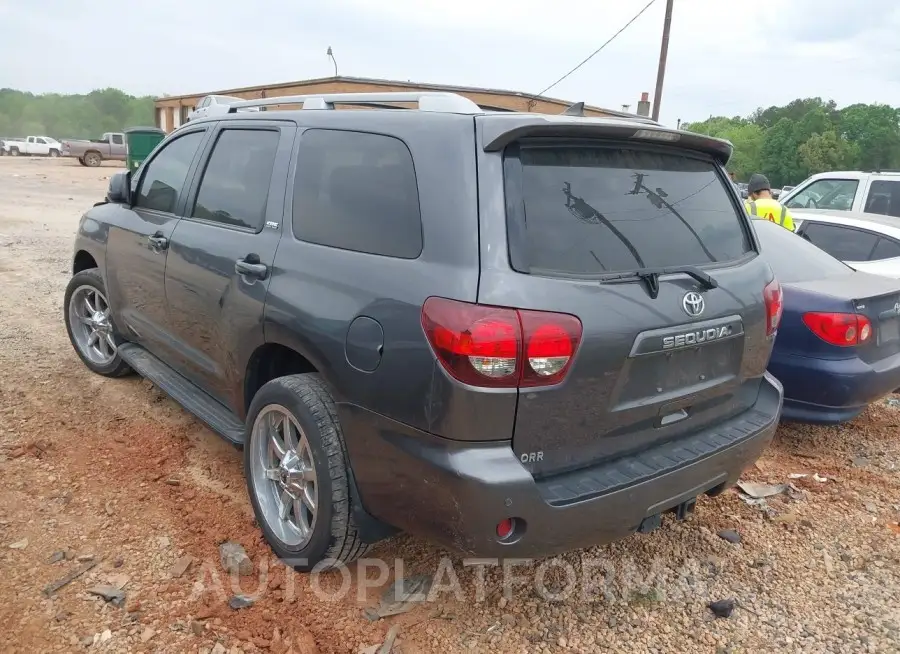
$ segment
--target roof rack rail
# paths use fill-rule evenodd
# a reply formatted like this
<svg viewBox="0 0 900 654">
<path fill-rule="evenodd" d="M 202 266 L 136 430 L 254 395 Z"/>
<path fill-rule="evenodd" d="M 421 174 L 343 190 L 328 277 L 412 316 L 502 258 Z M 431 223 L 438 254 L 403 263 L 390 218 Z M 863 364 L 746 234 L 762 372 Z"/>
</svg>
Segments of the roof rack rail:
<svg viewBox="0 0 900 654">
<path fill-rule="evenodd" d="M 345 93 L 283 96 L 250 100 L 231 103 L 227 105 L 212 105 L 220 110 L 213 113 L 235 113 L 240 110 L 255 107 L 267 107 L 291 104 L 300 104 L 304 110 L 311 109 L 325 110 L 334 109 L 334 104 L 341 104 L 396 108 L 385 103 L 416 103 L 419 111 L 424 111 L 467 114 L 480 114 L 484 111 L 471 100 L 459 94 L 446 92 L 387 92 L 383 93 Z"/>
</svg>

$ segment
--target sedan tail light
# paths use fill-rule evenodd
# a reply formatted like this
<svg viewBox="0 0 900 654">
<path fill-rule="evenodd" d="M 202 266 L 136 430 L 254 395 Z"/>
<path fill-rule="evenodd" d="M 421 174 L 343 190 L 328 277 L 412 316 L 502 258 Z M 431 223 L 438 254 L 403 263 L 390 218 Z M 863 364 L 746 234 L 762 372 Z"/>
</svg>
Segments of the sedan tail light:
<svg viewBox="0 0 900 654">
<path fill-rule="evenodd" d="M 767 318 L 766 327 L 767 335 L 771 336 L 775 334 L 780 323 L 783 310 L 783 292 L 777 279 L 773 279 L 770 283 L 765 286 L 764 291 Z"/>
<path fill-rule="evenodd" d="M 806 312 L 802 318 L 804 324 L 817 336 L 829 344 L 844 347 L 848 347 L 866 343 L 872 334 L 872 325 L 868 318 L 859 314 L 822 312 Z"/>
<path fill-rule="evenodd" d="M 480 305 L 433 297 L 425 302 L 422 311 L 422 325 L 428 339 L 442 365 L 454 378 L 471 385 L 486 387 L 533 387 L 557 384 L 565 377 L 582 336 L 582 325 L 577 317 L 564 314 Z"/>
</svg>

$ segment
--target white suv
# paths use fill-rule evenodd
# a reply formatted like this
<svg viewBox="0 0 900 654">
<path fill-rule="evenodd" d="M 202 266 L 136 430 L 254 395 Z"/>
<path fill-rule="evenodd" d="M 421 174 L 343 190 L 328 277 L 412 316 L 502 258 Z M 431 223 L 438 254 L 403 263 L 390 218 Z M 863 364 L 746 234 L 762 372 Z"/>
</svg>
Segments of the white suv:
<svg viewBox="0 0 900 654">
<path fill-rule="evenodd" d="M 892 216 L 900 218 L 900 171 L 890 172 L 833 171 L 813 175 L 786 194 L 782 194 L 780 201 L 789 208 L 794 209 L 804 208 L 874 213 Z"/>
</svg>

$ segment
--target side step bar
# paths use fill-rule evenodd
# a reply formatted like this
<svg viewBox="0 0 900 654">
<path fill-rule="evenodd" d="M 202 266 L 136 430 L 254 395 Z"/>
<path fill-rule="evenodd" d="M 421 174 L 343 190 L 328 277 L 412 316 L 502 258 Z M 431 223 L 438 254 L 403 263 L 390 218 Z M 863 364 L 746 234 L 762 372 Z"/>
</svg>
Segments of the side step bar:
<svg viewBox="0 0 900 654">
<path fill-rule="evenodd" d="M 243 423 L 227 408 L 145 349 L 135 344 L 126 343 L 119 346 L 119 353 L 123 360 L 140 375 L 150 381 L 205 424 L 213 431 L 236 446 L 243 446 L 245 438 L 245 428 Z"/>
</svg>

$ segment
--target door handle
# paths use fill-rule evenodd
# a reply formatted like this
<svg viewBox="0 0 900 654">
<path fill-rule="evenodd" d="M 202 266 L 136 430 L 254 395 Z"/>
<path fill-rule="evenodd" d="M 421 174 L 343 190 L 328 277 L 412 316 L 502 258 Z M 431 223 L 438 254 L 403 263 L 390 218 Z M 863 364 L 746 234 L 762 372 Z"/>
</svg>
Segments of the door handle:
<svg viewBox="0 0 900 654">
<path fill-rule="evenodd" d="M 152 235 L 148 239 L 151 249 L 157 251 L 161 251 L 167 249 L 169 243 L 168 239 L 160 234 Z"/>
<path fill-rule="evenodd" d="M 235 272 L 241 275 L 251 277 L 262 280 L 266 279 L 268 272 L 268 266 L 259 262 L 258 257 L 252 257 L 248 255 L 246 258 L 237 260 L 235 264 Z"/>
</svg>

